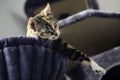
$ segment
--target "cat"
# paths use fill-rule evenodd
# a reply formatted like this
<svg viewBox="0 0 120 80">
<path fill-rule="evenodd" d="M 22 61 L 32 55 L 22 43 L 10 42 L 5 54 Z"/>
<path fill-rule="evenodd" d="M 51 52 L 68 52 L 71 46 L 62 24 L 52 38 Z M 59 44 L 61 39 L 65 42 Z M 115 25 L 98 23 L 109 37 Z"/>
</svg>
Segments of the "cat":
<svg viewBox="0 0 120 80">
<path fill-rule="evenodd" d="M 103 74 L 102 75 L 106 73 L 106 70 L 100 66 L 93 60 L 86 55 L 85 53 L 81 52 L 77 49 L 76 49 L 69 44 L 65 42 L 59 37 L 60 35 L 60 31 L 59 26 L 57 22 L 57 21 L 53 15 L 53 14 L 50 7 L 49 2 L 47 5 L 40 13 L 33 17 L 30 17 L 28 21 L 27 30 L 27 36 L 37 36 L 45 39 L 52 40 L 54 41 L 53 46 L 53 50 L 59 50 L 63 56 L 67 57 L 67 58 L 76 62 L 80 62 L 89 66 L 93 69 L 92 70 L 99 74 Z"/>
</svg>

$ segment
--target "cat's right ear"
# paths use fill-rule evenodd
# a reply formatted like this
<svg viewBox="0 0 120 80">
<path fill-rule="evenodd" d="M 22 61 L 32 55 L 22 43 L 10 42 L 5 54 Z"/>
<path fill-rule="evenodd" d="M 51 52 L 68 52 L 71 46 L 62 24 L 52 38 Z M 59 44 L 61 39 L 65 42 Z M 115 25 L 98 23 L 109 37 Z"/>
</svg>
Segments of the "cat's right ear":
<svg viewBox="0 0 120 80">
<path fill-rule="evenodd" d="M 28 27 L 34 30 L 35 31 L 36 31 L 35 26 L 36 26 L 35 21 L 33 17 L 30 17 L 28 21 Z"/>
<path fill-rule="evenodd" d="M 46 7 L 42 10 L 40 14 L 43 15 L 47 16 L 47 14 L 52 14 L 51 8 L 49 3 L 47 3 Z"/>
</svg>

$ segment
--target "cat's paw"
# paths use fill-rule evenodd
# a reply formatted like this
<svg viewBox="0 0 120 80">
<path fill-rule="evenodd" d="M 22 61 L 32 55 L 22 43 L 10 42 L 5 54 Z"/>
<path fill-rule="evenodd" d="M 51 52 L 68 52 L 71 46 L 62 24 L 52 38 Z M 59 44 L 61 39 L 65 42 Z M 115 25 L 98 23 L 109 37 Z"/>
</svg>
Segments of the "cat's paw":
<svg viewBox="0 0 120 80">
<path fill-rule="evenodd" d="M 91 67 L 94 72 L 98 74 L 103 75 L 106 73 L 106 70 L 97 64 L 95 61 L 91 60 Z"/>
</svg>

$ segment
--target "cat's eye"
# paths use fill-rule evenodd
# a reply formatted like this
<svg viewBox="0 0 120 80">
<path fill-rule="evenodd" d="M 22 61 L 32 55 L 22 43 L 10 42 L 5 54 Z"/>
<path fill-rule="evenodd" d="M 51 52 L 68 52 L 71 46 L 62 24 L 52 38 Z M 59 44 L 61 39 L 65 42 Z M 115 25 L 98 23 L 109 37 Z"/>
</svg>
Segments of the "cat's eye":
<svg viewBox="0 0 120 80">
<path fill-rule="evenodd" d="M 48 30 L 50 29 L 50 25 L 46 23 L 45 25 Z"/>
<path fill-rule="evenodd" d="M 53 16 L 50 12 L 48 15 L 47 13 L 47 17 L 51 18 L 49 19 L 53 18 Z"/>
<path fill-rule="evenodd" d="M 47 16 L 52 16 L 52 13 L 48 13 Z"/>
<path fill-rule="evenodd" d="M 53 33 L 54 31 L 48 23 L 45 24 L 45 25 L 47 29 L 50 33 Z"/>
</svg>

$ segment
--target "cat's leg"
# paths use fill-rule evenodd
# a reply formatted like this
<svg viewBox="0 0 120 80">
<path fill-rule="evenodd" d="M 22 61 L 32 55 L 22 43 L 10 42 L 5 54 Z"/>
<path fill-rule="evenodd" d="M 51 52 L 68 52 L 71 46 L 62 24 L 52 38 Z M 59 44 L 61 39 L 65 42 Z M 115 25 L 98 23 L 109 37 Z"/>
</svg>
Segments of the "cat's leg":
<svg viewBox="0 0 120 80">
<path fill-rule="evenodd" d="M 78 59 L 77 57 L 75 61 L 80 62 L 88 66 L 90 66 L 90 67 L 95 73 L 103 75 L 106 73 L 106 70 L 100 66 L 92 59 L 88 57 L 85 53 L 81 52 L 78 50 L 76 51 L 76 55 L 79 54 L 79 55 Z"/>
<path fill-rule="evenodd" d="M 59 37 L 59 39 L 55 41 L 53 45 L 53 49 L 56 50 L 60 51 L 61 54 L 71 60 L 78 62 L 80 62 L 89 66 L 93 69 L 92 70 L 99 74 L 105 74 L 106 70 L 105 72 L 105 69 L 104 69 L 98 65 L 95 61 L 90 58 L 84 53 L 75 48 L 69 44 L 65 42 L 63 42 Z"/>
<path fill-rule="evenodd" d="M 105 74 L 106 73 L 105 69 L 104 69 L 100 66 L 93 60 L 86 55 L 85 53 L 81 52 L 80 51 L 69 44 L 65 42 L 64 42 L 60 39 L 57 44 L 58 46 L 59 44 L 59 51 L 60 49 L 61 53 L 65 53 L 63 55 L 68 58 L 74 61 L 79 62 L 80 62 L 89 66 L 93 69 L 92 70 L 99 74 Z"/>
<path fill-rule="evenodd" d="M 90 66 L 90 67 L 95 73 L 103 75 L 106 73 L 106 70 L 100 66 L 92 59 L 88 57 L 85 53 L 81 52 L 78 50 L 76 50 L 76 54 L 79 54 L 79 57 L 77 58 L 76 59 L 77 62 L 80 62 L 88 66 Z"/>
<path fill-rule="evenodd" d="M 95 73 L 104 75 L 106 72 L 106 70 L 97 64 L 94 60 L 90 59 L 90 61 L 83 60 L 82 63 L 87 65 L 90 66 Z"/>
</svg>

